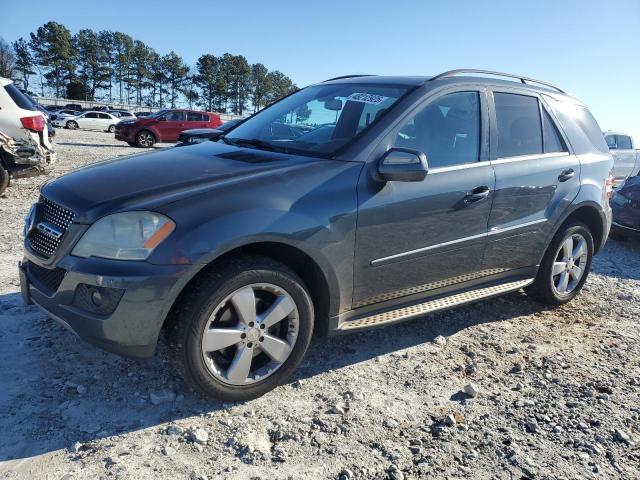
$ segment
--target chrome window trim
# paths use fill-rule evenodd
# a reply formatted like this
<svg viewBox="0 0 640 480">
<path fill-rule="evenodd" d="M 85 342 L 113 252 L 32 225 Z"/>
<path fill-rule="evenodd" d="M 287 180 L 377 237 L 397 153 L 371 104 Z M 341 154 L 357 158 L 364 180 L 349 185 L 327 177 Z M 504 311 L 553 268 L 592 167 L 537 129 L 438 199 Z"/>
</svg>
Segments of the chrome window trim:
<svg viewBox="0 0 640 480">
<path fill-rule="evenodd" d="M 434 174 L 465 169 L 470 168 L 485 166 L 489 166 L 492 164 L 488 159 L 484 161 L 480 161 L 465 163 L 443 167 L 436 167 L 432 169 L 428 169 L 428 174 Z M 427 165 L 428 163 L 428 157 L 427 159 Z"/>
<path fill-rule="evenodd" d="M 421 248 L 392 255 L 373 260 L 369 263 L 372 265 L 414 254 L 419 253 L 472 240 L 483 238 L 522 228 L 546 222 L 548 219 L 544 218 L 502 228 L 494 227 L 487 232 L 466 237 Z"/>
<path fill-rule="evenodd" d="M 492 164 L 499 164 L 530 160 L 540 159 L 547 158 L 558 158 L 568 156 L 571 154 L 567 152 L 551 152 L 549 153 L 544 153 L 518 156 L 504 157 L 492 160 L 491 161 Z"/>
</svg>

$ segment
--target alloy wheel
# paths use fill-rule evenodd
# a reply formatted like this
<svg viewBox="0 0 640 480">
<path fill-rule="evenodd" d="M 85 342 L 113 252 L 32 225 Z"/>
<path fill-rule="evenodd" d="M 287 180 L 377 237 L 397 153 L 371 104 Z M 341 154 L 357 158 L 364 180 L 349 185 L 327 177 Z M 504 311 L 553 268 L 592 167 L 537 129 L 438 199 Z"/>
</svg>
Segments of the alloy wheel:
<svg viewBox="0 0 640 480">
<path fill-rule="evenodd" d="M 153 145 L 154 141 L 152 134 L 145 132 L 143 132 L 138 135 L 138 140 L 140 145 L 144 147 L 150 147 Z"/>
<path fill-rule="evenodd" d="M 576 289 L 585 273 L 586 266 L 588 258 L 588 248 L 586 239 L 580 234 L 573 234 L 564 240 L 557 251 L 552 269 L 551 278 L 553 288 L 557 295 L 562 296 L 568 295 Z"/>
<path fill-rule="evenodd" d="M 214 309 L 204 330 L 201 343 L 202 353 L 207 368 L 212 375 L 224 383 L 239 386 L 251 384 L 263 380 L 276 372 L 288 359 L 295 345 L 300 327 L 298 310 L 292 296 L 282 288 L 272 284 L 261 283 L 248 285 L 235 291 L 228 296 Z"/>
</svg>

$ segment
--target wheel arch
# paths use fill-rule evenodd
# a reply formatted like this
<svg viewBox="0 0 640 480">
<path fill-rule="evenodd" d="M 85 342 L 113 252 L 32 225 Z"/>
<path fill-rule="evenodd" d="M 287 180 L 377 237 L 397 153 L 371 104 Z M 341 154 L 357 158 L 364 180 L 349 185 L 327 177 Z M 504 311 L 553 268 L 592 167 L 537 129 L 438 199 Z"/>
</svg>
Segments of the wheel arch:
<svg viewBox="0 0 640 480">
<path fill-rule="evenodd" d="M 603 247 L 609 232 L 609 227 L 607 217 L 601 206 L 597 202 L 587 201 L 573 206 L 556 224 L 547 240 L 547 246 L 551 240 L 562 227 L 570 221 L 577 220 L 585 224 L 590 230 L 592 234 L 594 242 L 594 255 Z"/>
<path fill-rule="evenodd" d="M 310 293 L 315 312 L 315 333 L 325 336 L 329 327 L 329 319 L 331 312 L 338 308 L 339 302 L 339 294 L 336 288 L 332 289 L 330 285 L 336 285 L 335 280 L 331 281 L 331 277 L 335 273 L 322 268 L 319 261 L 303 250 L 293 245 L 278 241 L 259 241 L 241 245 L 230 249 L 201 265 L 200 269 L 193 275 L 183 287 L 174 301 L 170 311 L 179 303 L 190 287 L 202 276 L 222 262 L 231 258 L 239 256 L 257 255 L 267 257 L 277 261 L 291 268 L 302 280 Z M 163 328 L 166 328 L 167 320 L 173 317 L 170 312 L 164 322 Z"/>
</svg>

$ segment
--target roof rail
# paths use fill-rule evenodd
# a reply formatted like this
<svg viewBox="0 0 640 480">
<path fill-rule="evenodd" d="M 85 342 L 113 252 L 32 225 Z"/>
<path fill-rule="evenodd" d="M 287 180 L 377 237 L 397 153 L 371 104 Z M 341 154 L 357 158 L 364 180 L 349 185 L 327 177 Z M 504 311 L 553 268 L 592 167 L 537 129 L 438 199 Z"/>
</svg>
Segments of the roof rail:
<svg viewBox="0 0 640 480">
<path fill-rule="evenodd" d="M 340 76 L 328 79 L 321 82 L 322 83 L 331 81 L 336 80 L 345 79 L 349 78 L 362 77 L 374 76 L 376 75 L 368 74 L 351 74 L 353 75 L 348 75 Z"/>
<path fill-rule="evenodd" d="M 453 70 L 447 71 L 428 79 L 432 81 L 457 75 L 467 73 L 483 74 L 488 75 L 499 76 L 518 79 L 522 84 L 534 83 L 546 86 L 554 89 L 561 93 L 566 94 L 566 92 L 558 87 L 550 83 L 518 75 L 486 70 L 474 69 L 457 69 Z"/>
</svg>

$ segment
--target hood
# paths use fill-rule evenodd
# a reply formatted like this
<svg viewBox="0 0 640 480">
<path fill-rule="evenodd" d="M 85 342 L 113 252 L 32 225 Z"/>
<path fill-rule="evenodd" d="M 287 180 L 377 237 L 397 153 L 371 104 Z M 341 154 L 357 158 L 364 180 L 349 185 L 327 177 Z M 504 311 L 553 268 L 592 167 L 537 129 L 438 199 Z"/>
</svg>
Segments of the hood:
<svg viewBox="0 0 640 480">
<path fill-rule="evenodd" d="M 183 147 L 162 149 L 156 152 L 124 157 L 97 163 L 74 171 L 45 184 L 41 193 L 47 198 L 74 211 L 76 223 L 91 223 L 104 215 L 121 211 L 159 208 L 163 205 L 225 185 L 241 182 L 260 176 L 285 174 L 293 169 L 304 168 L 307 164 L 325 161 L 318 158 L 295 156 L 210 142 Z"/>
<path fill-rule="evenodd" d="M 636 176 L 632 177 L 629 177 L 620 188 L 615 191 L 625 197 L 631 200 L 636 201 L 640 200 L 640 176 Z"/>
</svg>

